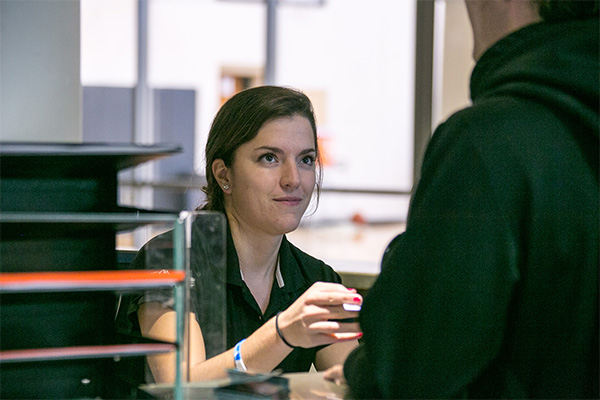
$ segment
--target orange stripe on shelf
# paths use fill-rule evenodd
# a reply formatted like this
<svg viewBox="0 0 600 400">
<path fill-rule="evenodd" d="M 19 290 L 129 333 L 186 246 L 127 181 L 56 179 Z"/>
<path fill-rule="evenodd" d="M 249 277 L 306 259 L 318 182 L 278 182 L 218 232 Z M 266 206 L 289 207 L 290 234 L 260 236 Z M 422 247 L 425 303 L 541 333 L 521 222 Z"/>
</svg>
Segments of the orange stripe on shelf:
<svg viewBox="0 0 600 400">
<path fill-rule="evenodd" d="M 166 281 L 182 282 L 185 277 L 185 272 L 180 270 L 163 269 L 161 270 L 130 270 L 108 271 L 82 271 L 74 272 L 68 271 L 46 272 L 28 272 L 6 273 L 0 273 L 0 286 L 16 284 L 25 284 L 38 282 L 91 283 L 108 282 L 119 283 L 141 281 L 153 281 L 157 282 Z"/>
</svg>

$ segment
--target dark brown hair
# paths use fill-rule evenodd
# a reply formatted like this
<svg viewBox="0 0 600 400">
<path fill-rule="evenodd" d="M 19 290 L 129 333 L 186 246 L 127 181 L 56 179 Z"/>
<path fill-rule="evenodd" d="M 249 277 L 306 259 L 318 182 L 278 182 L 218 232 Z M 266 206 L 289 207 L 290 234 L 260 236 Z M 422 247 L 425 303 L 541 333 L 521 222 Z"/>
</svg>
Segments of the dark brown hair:
<svg viewBox="0 0 600 400">
<path fill-rule="evenodd" d="M 243 144 L 253 139 L 265 123 L 280 118 L 298 116 L 305 117 L 309 122 L 312 128 L 316 153 L 317 177 L 316 191 L 318 200 L 322 178 L 322 168 L 317 141 L 317 133 L 315 117 L 312 105 L 308 97 L 300 91 L 290 88 L 275 86 L 261 86 L 239 92 L 227 101 L 220 109 L 214 119 L 209 133 L 205 149 L 206 184 L 202 189 L 206 196 L 206 201 L 199 209 L 225 212 L 223 193 L 212 172 L 212 165 L 215 160 L 222 159 L 227 167 L 231 166 L 237 149 Z"/>
<path fill-rule="evenodd" d="M 600 13 L 599 0 L 533 0 L 538 6 L 539 14 L 544 21 L 553 22 L 592 18 L 599 18 Z"/>
</svg>

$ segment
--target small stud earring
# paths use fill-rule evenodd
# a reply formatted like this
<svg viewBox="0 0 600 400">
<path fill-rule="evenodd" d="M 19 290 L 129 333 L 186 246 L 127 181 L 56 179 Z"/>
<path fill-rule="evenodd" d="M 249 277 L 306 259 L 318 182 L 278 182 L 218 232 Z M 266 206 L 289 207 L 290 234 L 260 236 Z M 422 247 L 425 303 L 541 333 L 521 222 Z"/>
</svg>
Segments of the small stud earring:
<svg viewBox="0 0 600 400">
<path fill-rule="evenodd" d="M 223 185 L 223 189 L 225 190 L 229 190 L 230 186 L 226 184 L 227 185 Z"/>
</svg>

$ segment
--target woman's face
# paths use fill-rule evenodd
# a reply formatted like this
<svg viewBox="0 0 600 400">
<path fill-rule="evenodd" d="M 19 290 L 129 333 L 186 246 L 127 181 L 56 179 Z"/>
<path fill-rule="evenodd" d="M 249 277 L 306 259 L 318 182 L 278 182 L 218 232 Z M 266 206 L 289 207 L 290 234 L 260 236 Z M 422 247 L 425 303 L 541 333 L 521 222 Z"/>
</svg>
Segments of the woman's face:
<svg viewBox="0 0 600 400">
<path fill-rule="evenodd" d="M 231 167 L 227 171 L 230 188 L 225 195 L 225 208 L 230 217 L 244 228 L 273 235 L 281 235 L 296 229 L 310 201 L 316 182 L 316 151 L 311 123 L 304 117 L 294 116 L 273 120 L 264 124 L 254 139 L 241 145 L 235 153 Z"/>
</svg>

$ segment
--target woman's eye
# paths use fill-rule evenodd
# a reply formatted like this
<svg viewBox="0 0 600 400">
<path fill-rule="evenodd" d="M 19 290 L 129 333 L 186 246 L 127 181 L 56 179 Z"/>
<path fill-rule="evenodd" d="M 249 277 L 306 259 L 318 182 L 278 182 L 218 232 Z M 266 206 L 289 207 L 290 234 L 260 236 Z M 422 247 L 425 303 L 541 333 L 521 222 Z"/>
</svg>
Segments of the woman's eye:
<svg viewBox="0 0 600 400">
<path fill-rule="evenodd" d="M 308 165 L 312 165 L 315 161 L 315 157 L 313 156 L 305 156 L 301 161 L 302 163 Z"/>
<path fill-rule="evenodd" d="M 276 162 L 276 157 L 272 154 L 264 154 L 264 155 L 260 157 L 260 158 L 268 163 L 271 163 Z"/>
</svg>

